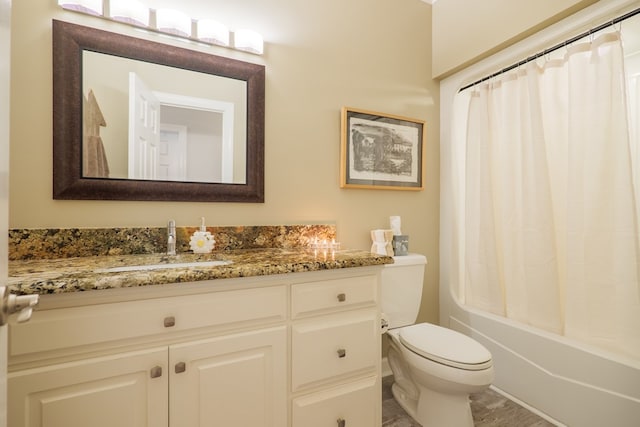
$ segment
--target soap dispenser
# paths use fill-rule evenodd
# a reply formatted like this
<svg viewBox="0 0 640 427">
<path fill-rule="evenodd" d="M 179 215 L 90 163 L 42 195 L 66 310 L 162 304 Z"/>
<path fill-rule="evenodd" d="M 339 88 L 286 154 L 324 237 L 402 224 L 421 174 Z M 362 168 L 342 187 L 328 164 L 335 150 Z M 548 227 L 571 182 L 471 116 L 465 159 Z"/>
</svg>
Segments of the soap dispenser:
<svg viewBox="0 0 640 427">
<path fill-rule="evenodd" d="M 205 219 L 203 216 L 201 219 L 201 225 L 199 231 L 194 232 L 190 240 L 190 246 L 191 250 L 195 253 L 209 253 L 213 250 L 215 242 L 213 237 L 210 232 L 206 231 L 205 223 Z"/>
</svg>

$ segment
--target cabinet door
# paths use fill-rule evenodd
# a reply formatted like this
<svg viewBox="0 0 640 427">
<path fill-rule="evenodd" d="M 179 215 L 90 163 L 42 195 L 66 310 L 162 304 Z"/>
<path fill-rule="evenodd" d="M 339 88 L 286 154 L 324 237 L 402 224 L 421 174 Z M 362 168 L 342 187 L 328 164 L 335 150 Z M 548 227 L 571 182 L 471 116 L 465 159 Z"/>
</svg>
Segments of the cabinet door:
<svg viewBox="0 0 640 427">
<path fill-rule="evenodd" d="M 170 378 L 170 425 L 185 427 L 245 426 L 258 427 L 281 427 L 287 425 L 287 376 L 286 372 L 287 348 L 286 326 L 229 335 L 171 346 L 169 350 Z"/>
<path fill-rule="evenodd" d="M 16 427 L 127 427 L 168 426 L 168 402 L 167 347 L 162 347 L 136 352 L 125 353 L 14 372 L 8 375 L 9 404 L 8 425 Z"/>
</svg>

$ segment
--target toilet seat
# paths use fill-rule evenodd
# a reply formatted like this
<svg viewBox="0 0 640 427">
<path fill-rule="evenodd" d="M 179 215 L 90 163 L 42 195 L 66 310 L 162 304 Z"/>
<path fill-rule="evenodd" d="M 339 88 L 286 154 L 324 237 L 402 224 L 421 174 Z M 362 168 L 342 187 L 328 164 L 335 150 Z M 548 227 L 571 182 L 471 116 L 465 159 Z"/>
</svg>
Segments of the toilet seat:
<svg viewBox="0 0 640 427">
<path fill-rule="evenodd" d="M 407 348 L 423 357 L 444 365 L 460 369 L 477 371 L 487 369 L 492 366 L 491 353 L 482 345 L 464 334 L 439 326 L 427 323 L 422 323 L 401 328 L 399 332 L 400 342 Z"/>
</svg>

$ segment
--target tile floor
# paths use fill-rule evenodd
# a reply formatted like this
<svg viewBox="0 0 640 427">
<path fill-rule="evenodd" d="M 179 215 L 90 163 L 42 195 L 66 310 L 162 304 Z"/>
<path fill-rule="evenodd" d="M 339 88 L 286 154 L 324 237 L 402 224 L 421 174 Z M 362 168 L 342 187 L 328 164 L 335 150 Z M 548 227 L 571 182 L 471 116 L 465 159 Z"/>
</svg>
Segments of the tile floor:
<svg viewBox="0 0 640 427">
<path fill-rule="evenodd" d="M 475 427 L 552 427 L 552 424 L 540 417 L 492 390 L 488 389 L 484 392 L 471 395 L 471 406 Z M 382 393 L 382 422 L 382 427 L 420 427 L 396 402 L 391 392 L 391 387 L 393 380 L 392 375 L 383 378 Z"/>
</svg>

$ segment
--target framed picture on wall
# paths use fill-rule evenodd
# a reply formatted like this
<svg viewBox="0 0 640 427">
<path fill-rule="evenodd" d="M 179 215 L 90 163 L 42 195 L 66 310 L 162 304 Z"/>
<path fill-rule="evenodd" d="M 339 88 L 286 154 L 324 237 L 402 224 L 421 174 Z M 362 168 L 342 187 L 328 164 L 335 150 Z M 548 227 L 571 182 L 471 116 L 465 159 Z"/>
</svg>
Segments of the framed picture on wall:
<svg viewBox="0 0 640 427">
<path fill-rule="evenodd" d="M 425 128 L 425 121 L 405 117 L 351 108 L 343 106 L 341 114 L 341 188 L 387 189 L 396 190 L 424 190 Z"/>
</svg>

